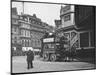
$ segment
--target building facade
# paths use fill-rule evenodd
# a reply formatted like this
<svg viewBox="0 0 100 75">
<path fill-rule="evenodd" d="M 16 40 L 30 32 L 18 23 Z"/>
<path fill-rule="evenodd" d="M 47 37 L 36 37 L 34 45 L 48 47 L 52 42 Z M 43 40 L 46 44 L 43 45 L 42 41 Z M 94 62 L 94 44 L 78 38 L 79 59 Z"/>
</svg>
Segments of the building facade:
<svg viewBox="0 0 100 75">
<path fill-rule="evenodd" d="M 11 19 L 12 19 L 11 24 L 11 38 L 12 38 L 11 42 L 12 46 L 12 50 L 17 50 L 17 47 L 21 45 L 20 40 L 19 27 L 19 21 L 18 23 L 19 17 L 17 12 L 17 8 L 12 8 L 12 12 Z"/>
<path fill-rule="evenodd" d="M 16 8 L 12 8 L 12 26 L 11 24 L 12 28 L 12 43 L 14 43 L 14 45 L 15 45 L 19 44 L 22 48 L 22 51 L 26 51 L 30 49 L 32 50 L 35 49 L 41 49 L 41 40 L 45 34 L 45 33 L 49 33 L 53 31 L 53 27 L 48 25 L 48 24 L 44 22 L 39 18 L 35 15 L 37 14 L 33 14 L 32 16 L 27 14 L 23 14 L 19 15 L 17 13 L 17 9 Z M 15 47 L 13 48 L 16 49 Z"/>
<path fill-rule="evenodd" d="M 62 7 L 64 6 L 61 6 L 60 15 L 60 17 L 62 24 L 61 28 L 62 27 L 67 27 L 73 25 L 75 25 L 74 18 L 74 14 L 75 16 L 74 11 L 75 13 L 74 5 L 65 5 L 67 6 Z"/>
<path fill-rule="evenodd" d="M 57 27 L 55 31 L 55 33 L 57 37 L 58 41 L 59 39 L 59 37 L 64 36 L 66 39 L 67 37 L 68 46 L 67 46 L 68 48 L 67 49 L 69 50 L 74 47 L 77 48 L 75 49 L 81 51 L 83 48 L 85 53 L 86 51 L 87 55 L 85 56 L 91 56 L 91 53 L 94 57 L 95 55 L 95 7 L 93 6 L 89 6 L 73 5 L 67 5 L 65 6 L 61 6 L 60 14 L 61 26 L 60 24 L 58 28 L 58 23 L 55 22 L 55 23 Z"/>
<path fill-rule="evenodd" d="M 95 36 L 96 38 L 95 32 L 96 34 L 95 28 L 96 30 L 96 25 L 95 18 L 96 20 L 95 16 L 96 18 L 95 11 L 95 7 L 93 6 L 80 6 L 76 5 L 75 8 L 75 13 L 76 11 L 75 15 L 76 17 L 75 18 L 75 22 L 77 29 L 78 35 L 79 33 L 79 38 L 80 42 L 78 43 L 80 43 L 79 48 L 85 47 L 83 48 L 87 49 L 91 49 L 95 48 L 95 41 L 96 43 L 95 38 L 96 40 Z"/>
<path fill-rule="evenodd" d="M 32 47 L 31 44 L 31 40 L 30 29 L 30 25 L 28 20 L 30 19 L 28 17 L 24 15 L 20 15 L 19 21 L 20 27 L 19 25 L 20 31 L 20 37 L 22 48 L 22 50 L 25 50 L 23 51 L 27 50 L 27 49 Z"/>
<path fill-rule="evenodd" d="M 37 18 L 35 14 L 32 15 L 34 16 L 24 14 L 19 17 L 21 18 L 23 18 L 19 20 L 20 24 L 20 29 L 21 37 L 21 41 L 23 46 L 23 50 L 27 50 L 31 48 L 32 50 L 32 48 L 37 49 L 41 49 L 41 39 L 45 34 L 47 32 L 52 32 L 52 30 L 49 25 L 41 21 L 41 19 Z"/>
</svg>

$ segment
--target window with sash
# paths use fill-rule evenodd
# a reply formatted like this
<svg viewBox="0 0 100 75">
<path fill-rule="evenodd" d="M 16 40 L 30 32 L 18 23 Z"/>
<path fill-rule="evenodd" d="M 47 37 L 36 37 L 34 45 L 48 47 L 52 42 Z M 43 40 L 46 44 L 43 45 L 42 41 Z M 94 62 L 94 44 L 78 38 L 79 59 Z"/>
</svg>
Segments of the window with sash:
<svg viewBox="0 0 100 75">
<path fill-rule="evenodd" d="M 64 22 L 71 20 L 70 19 L 70 15 L 66 15 L 65 17 L 64 15 Z"/>
<path fill-rule="evenodd" d="M 87 32 L 83 33 L 80 33 L 80 47 L 89 47 L 89 33 Z"/>
</svg>

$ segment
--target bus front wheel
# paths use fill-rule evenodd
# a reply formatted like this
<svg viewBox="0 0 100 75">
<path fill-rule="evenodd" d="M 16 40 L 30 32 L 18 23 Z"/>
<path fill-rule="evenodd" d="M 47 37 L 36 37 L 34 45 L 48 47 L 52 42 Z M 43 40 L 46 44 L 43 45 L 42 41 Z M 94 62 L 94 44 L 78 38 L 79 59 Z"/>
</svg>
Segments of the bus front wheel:
<svg viewBox="0 0 100 75">
<path fill-rule="evenodd" d="M 50 60 L 49 59 L 49 54 L 45 53 L 44 55 L 43 53 L 43 59 L 46 61 Z"/>
</svg>

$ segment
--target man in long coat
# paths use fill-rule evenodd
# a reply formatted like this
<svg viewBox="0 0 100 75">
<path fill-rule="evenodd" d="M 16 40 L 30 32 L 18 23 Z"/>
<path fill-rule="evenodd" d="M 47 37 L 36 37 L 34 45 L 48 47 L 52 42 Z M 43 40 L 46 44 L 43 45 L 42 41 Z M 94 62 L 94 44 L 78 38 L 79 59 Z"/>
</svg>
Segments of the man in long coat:
<svg viewBox="0 0 100 75">
<path fill-rule="evenodd" d="M 26 55 L 27 55 L 27 69 L 33 68 L 33 63 L 32 62 L 34 59 L 34 55 L 33 51 L 29 50 Z"/>
</svg>

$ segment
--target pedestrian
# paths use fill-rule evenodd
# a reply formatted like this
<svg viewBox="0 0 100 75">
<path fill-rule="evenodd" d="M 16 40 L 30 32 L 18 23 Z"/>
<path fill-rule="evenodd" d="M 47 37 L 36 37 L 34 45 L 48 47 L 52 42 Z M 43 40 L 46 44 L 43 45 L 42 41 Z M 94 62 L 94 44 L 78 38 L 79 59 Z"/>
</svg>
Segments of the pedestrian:
<svg viewBox="0 0 100 75">
<path fill-rule="evenodd" d="M 74 61 L 74 59 L 76 55 L 76 47 L 74 45 L 71 49 L 70 54 L 71 59 L 70 57 L 71 61 Z"/>
<path fill-rule="evenodd" d="M 27 69 L 33 68 L 33 63 L 32 62 L 34 59 L 34 55 L 33 51 L 29 50 L 26 55 L 27 55 Z"/>
</svg>

